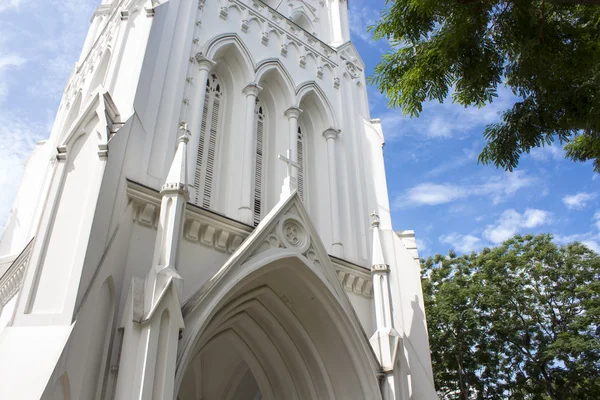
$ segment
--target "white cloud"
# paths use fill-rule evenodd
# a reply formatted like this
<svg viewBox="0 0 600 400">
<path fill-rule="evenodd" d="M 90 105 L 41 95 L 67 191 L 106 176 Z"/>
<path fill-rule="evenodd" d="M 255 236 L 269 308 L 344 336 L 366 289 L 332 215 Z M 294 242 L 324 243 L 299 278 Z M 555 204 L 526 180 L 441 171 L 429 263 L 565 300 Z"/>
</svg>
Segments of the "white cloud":
<svg viewBox="0 0 600 400">
<path fill-rule="evenodd" d="M 485 238 L 496 244 L 501 243 L 518 233 L 523 229 L 530 229 L 550 223 L 551 219 L 551 214 L 547 211 L 536 209 L 527 209 L 522 215 L 513 209 L 509 209 L 504 211 L 500 218 L 493 224 L 487 226 L 483 234 Z"/>
<path fill-rule="evenodd" d="M 9 67 L 17 67 L 23 64 L 26 60 L 23 58 L 17 55 L 13 54 L 8 54 L 10 55 L 0 55 L 0 71 L 1 71 Z"/>
<path fill-rule="evenodd" d="M 480 184 L 464 185 L 440 184 L 428 182 L 419 184 L 409 189 L 403 194 L 399 196 L 394 200 L 393 205 L 395 208 L 406 207 L 416 207 L 424 205 L 437 205 L 449 203 L 464 198 L 472 196 L 487 197 L 495 204 L 500 203 L 513 196 L 519 190 L 529 186 L 535 182 L 535 179 L 531 178 L 523 171 L 515 171 L 490 178 L 485 182 Z"/>
<path fill-rule="evenodd" d="M 550 160 L 559 161 L 565 159 L 565 152 L 560 144 L 553 144 L 549 146 L 539 147 L 533 148 L 530 153 L 531 158 L 537 161 L 552 161 Z"/>
<path fill-rule="evenodd" d="M 15 9 L 19 7 L 21 5 L 22 1 L 23 0 L 1 0 L 0 3 L 0 13 L 11 9 Z"/>
<path fill-rule="evenodd" d="M 4 55 L 0 54 L 0 103 L 4 100 L 9 91 L 9 87 L 7 74 L 7 70 L 11 68 L 17 68 L 23 65 L 26 61 L 23 57 L 13 54 Z"/>
<path fill-rule="evenodd" d="M 427 183 L 422 183 L 408 190 L 403 201 L 409 204 L 420 205 L 437 205 L 451 202 L 457 199 L 465 197 L 468 195 L 468 191 L 458 186 Z"/>
<path fill-rule="evenodd" d="M 555 242 L 561 245 L 565 245 L 574 242 L 579 242 L 585 245 L 592 250 L 600 254 L 600 233 L 594 232 L 587 232 L 587 233 L 567 235 L 559 235 L 561 234 L 554 235 Z"/>
<path fill-rule="evenodd" d="M 511 173 L 506 173 L 500 176 L 496 176 L 492 178 L 487 182 L 472 189 L 472 194 L 489 196 L 495 205 L 496 204 L 500 203 L 512 196 L 520 189 L 530 186 L 534 181 L 534 179 L 526 175 L 525 171 L 515 171 Z"/>
<path fill-rule="evenodd" d="M 582 192 L 572 195 L 568 195 L 564 196 L 562 200 L 566 207 L 571 210 L 574 209 L 582 209 L 586 207 L 590 201 L 594 200 L 598 195 L 595 193 L 591 193 Z"/>
<path fill-rule="evenodd" d="M 423 139 L 437 139 L 464 138 L 474 133 L 478 134 L 482 133 L 485 126 L 500 119 L 502 112 L 510 108 L 517 99 L 510 90 L 501 86 L 498 90 L 498 96 L 493 102 L 482 108 L 472 107 L 467 108 L 452 102 L 451 95 L 442 103 L 435 101 L 430 101 L 423 103 L 423 110 L 418 117 L 411 118 L 403 115 L 401 109 L 391 110 L 380 115 L 387 141 L 397 140 L 401 137 L 408 136 Z"/>
<path fill-rule="evenodd" d="M 478 238 L 472 235 L 464 235 L 457 233 L 451 233 L 449 234 L 440 236 L 439 240 L 441 243 L 450 245 L 455 250 L 462 253 L 469 253 L 477 250 L 482 247 L 481 239 Z"/>
</svg>

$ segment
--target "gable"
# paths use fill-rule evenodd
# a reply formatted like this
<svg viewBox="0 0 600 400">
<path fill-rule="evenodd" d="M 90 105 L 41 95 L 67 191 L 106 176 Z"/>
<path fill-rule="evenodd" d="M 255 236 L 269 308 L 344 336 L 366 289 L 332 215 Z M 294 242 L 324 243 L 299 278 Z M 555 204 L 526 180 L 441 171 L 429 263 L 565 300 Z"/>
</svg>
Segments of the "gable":
<svg viewBox="0 0 600 400">
<path fill-rule="evenodd" d="M 184 316 L 192 312 L 211 289 L 215 285 L 222 280 L 226 280 L 228 275 L 235 269 L 244 269 L 244 265 L 254 264 L 261 259 L 272 259 L 277 253 L 282 257 L 296 257 L 302 259 L 329 289 L 348 315 L 354 316 L 354 311 L 340 282 L 337 273 L 321 240 L 298 194 L 295 190 L 288 199 L 277 204 L 211 279 L 186 301 L 183 310 Z M 356 320 L 357 326 L 361 325 Z"/>
</svg>

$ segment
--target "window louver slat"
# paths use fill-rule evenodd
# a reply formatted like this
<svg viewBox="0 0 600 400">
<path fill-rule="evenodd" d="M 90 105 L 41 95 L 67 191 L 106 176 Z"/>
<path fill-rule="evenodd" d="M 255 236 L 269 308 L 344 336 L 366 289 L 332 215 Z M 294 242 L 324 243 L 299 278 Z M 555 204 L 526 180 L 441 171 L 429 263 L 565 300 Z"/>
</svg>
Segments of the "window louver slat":
<svg viewBox="0 0 600 400">
<path fill-rule="evenodd" d="M 301 200 L 304 200 L 304 169 L 303 164 L 304 166 L 303 160 L 304 156 L 303 151 L 303 138 L 300 127 L 298 130 L 297 149 L 298 154 L 297 155 L 297 161 L 299 166 L 298 171 L 297 183 L 299 196 L 300 196 Z"/>
<path fill-rule="evenodd" d="M 215 162 L 215 151 L 217 135 L 218 120 L 220 105 L 220 99 L 215 97 L 213 104 L 211 119 L 209 139 L 207 156 L 205 180 L 202 205 L 204 208 L 209 208 L 211 204 L 211 199 L 213 178 Z"/>
<path fill-rule="evenodd" d="M 263 132 L 264 128 L 263 115 L 259 114 L 257 118 L 256 139 L 256 155 L 255 166 L 254 189 L 254 225 L 256 226 L 260 223 L 262 211 L 262 182 L 263 160 Z"/>
<path fill-rule="evenodd" d="M 198 205 L 200 197 L 201 190 L 200 190 L 202 178 L 202 170 L 204 150 L 204 142 L 206 135 L 206 129 L 208 116 L 209 98 L 209 93 L 207 92 L 204 103 L 199 144 L 197 154 L 197 159 L 195 172 L 194 177 L 194 187 L 196 190 L 196 194 L 193 200 L 194 204 Z"/>
</svg>

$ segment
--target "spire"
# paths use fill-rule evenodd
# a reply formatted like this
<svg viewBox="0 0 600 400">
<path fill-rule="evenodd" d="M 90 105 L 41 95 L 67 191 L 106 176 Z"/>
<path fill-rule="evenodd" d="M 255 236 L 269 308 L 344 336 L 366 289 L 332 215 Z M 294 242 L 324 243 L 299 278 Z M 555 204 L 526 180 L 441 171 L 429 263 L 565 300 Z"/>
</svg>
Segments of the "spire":
<svg viewBox="0 0 600 400">
<path fill-rule="evenodd" d="M 373 229 L 372 266 L 374 270 L 386 270 L 390 268 L 385 262 L 383 251 L 379 234 L 380 219 L 377 213 L 375 211 L 370 215 L 373 219 L 371 224 Z"/>
<path fill-rule="evenodd" d="M 189 138 L 184 134 L 179 137 L 179 141 L 178 146 L 165 183 L 162 187 L 161 194 L 164 194 L 170 192 L 180 192 L 186 196 L 186 201 L 189 197 L 189 193 L 187 187 L 187 145 Z M 182 122 L 180 129 L 186 131 L 187 129 L 187 123 Z"/>
</svg>

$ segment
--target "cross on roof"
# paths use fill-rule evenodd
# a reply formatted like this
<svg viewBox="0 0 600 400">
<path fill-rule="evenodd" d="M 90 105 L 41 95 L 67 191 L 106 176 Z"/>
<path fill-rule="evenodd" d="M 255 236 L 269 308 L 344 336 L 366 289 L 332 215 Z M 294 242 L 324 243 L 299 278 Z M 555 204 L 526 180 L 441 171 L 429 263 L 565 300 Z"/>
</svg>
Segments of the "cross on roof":
<svg viewBox="0 0 600 400">
<path fill-rule="evenodd" d="M 188 130 L 188 125 L 186 121 L 180 121 L 179 128 L 183 135 L 188 135 L 191 133 L 189 129 Z"/>
<path fill-rule="evenodd" d="M 278 159 L 284 161 L 287 165 L 287 177 L 292 177 L 292 168 L 300 169 L 300 165 L 292 160 L 291 157 L 291 150 L 287 149 L 287 156 L 282 155 L 278 155 Z"/>
</svg>

